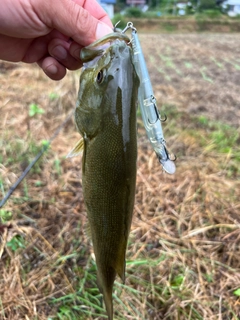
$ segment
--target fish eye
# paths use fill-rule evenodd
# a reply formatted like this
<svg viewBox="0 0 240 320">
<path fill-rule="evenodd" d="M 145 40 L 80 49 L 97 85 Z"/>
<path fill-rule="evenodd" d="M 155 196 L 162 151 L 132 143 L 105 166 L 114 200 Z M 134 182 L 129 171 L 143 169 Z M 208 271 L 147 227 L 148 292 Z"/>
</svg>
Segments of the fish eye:
<svg viewBox="0 0 240 320">
<path fill-rule="evenodd" d="M 96 80 L 98 84 L 99 82 L 99 84 L 103 82 L 104 76 L 103 70 L 100 70 L 97 75 Z"/>
</svg>

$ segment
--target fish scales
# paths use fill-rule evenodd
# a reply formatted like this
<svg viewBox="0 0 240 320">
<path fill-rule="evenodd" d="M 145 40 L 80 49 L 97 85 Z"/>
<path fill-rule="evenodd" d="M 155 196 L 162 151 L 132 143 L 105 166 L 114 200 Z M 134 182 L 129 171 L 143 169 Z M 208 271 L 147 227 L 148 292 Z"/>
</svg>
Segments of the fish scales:
<svg viewBox="0 0 240 320">
<path fill-rule="evenodd" d="M 93 44 L 87 48 L 87 61 L 80 77 L 80 87 L 75 117 L 77 127 L 84 139 L 84 145 L 82 175 L 84 201 L 87 210 L 97 267 L 97 275 L 99 288 L 103 295 L 109 320 L 113 320 L 112 293 L 114 280 L 117 274 L 125 281 L 125 256 L 128 237 L 131 225 L 135 194 L 136 174 L 137 144 L 136 114 L 139 80 L 133 64 L 131 47 L 127 43 L 125 36 L 118 34 L 120 39 L 116 39 L 116 33 L 114 33 L 114 39 L 108 47 L 101 51 L 96 60 L 96 52 Z M 93 50 L 93 61 L 91 61 L 91 50 Z M 108 39 L 111 41 L 111 34 Z"/>
</svg>

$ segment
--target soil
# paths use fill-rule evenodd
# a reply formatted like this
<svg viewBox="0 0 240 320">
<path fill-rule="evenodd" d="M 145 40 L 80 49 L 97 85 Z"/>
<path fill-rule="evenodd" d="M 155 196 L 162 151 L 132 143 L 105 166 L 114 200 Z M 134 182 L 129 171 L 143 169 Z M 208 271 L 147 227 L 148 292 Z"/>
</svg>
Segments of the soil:
<svg viewBox="0 0 240 320">
<path fill-rule="evenodd" d="M 240 76 L 240 48 L 238 40 L 238 35 L 230 34 L 195 34 L 187 35 L 183 34 L 173 35 L 158 35 L 142 35 L 141 39 L 144 47 L 144 51 L 149 68 L 150 75 L 156 90 L 156 97 L 160 104 L 172 104 L 177 105 L 180 110 L 183 110 L 191 114 L 202 115 L 221 122 L 230 124 L 239 127 L 240 123 L 240 98 L 239 94 Z"/>
</svg>

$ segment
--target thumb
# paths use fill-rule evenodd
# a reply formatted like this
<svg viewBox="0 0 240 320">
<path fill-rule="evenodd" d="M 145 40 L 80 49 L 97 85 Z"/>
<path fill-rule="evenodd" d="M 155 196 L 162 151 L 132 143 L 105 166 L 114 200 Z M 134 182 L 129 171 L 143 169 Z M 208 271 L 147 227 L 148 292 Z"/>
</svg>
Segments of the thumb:
<svg viewBox="0 0 240 320">
<path fill-rule="evenodd" d="M 88 45 L 97 39 L 109 33 L 113 32 L 112 28 L 109 25 L 112 25 L 111 22 L 106 13 L 98 3 L 94 0 L 61 0 L 57 2 L 46 0 L 48 1 L 40 1 L 42 6 L 43 4 L 47 8 L 41 8 L 41 12 L 38 14 L 41 16 L 41 20 L 47 25 L 52 28 L 56 29 L 65 35 L 68 36 L 78 43 L 84 46 Z M 82 7 L 83 4 L 87 10 Z M 105 23 L 103 23 L 108 21 L 108 25 Z"/>
</svg>

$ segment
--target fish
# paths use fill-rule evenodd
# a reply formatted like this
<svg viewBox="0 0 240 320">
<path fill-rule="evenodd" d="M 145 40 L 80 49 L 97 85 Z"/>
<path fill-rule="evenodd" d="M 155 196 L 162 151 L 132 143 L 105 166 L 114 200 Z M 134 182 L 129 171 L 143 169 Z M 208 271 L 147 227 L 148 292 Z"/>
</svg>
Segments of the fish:
<svg viewBox="0 0 240 320">
<path fill-rule="evenodd" d="M 113 308 L 112 295 L 114 282 L 117 275 L 125 282 L 125 257 L 133 213 L 135 194 L 137 162 L 137 124 L 136 115 L 137 111 L 139 79 L 133 61 L 131 44 L 127 35 L 115 31 L 81 50 L 81 58 L 84 62 L 80 77 L 80 87 L 75 112 L 75 124 L 82 137 L 72 151 L 69 156 L 76 155 L 83 151 L 82 166 L 82 176 L 83 196 L 89 222 L 91 238 L 97 266 L 97 281 L 99 289 L 102 294 L 109 320 L 113 320 Z"/>
</svg>

